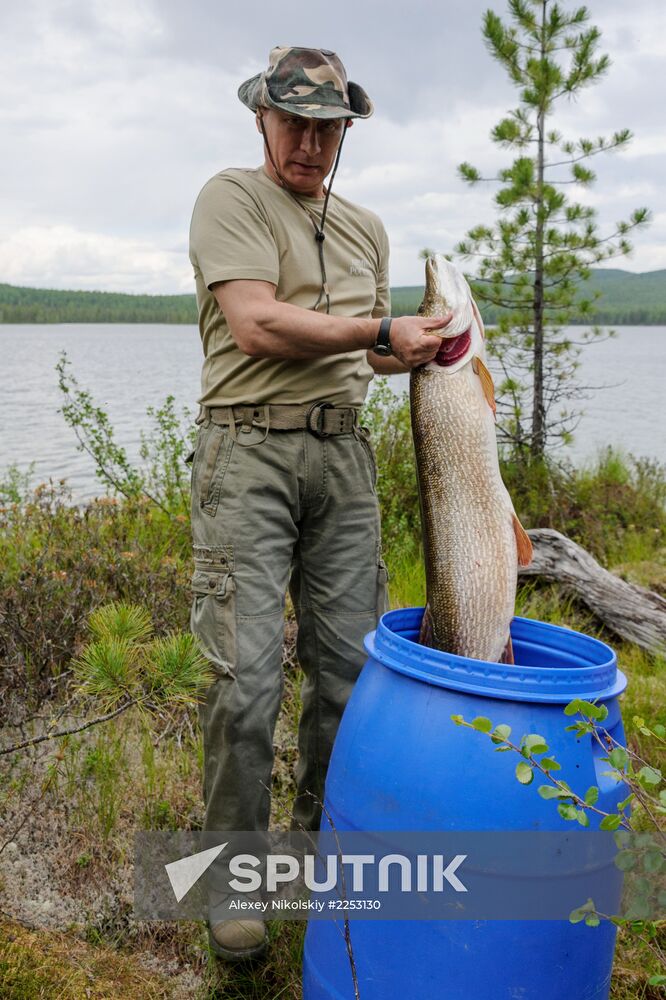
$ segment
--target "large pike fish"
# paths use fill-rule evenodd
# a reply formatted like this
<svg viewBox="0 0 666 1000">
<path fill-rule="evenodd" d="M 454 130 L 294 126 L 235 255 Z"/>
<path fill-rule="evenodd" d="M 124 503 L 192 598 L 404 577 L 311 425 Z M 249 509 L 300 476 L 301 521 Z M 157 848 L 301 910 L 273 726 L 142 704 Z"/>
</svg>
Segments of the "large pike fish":
<svg viewBox="0 0 666 1000">
<path fill-rule="evenodd" d="M 530 540 L 518 519 L 500 473 L 495 432 L 495 404 L 492 378 L 486 366 L 483 323 L 463 274 L 441 254 L 427 259 L 425 296 L 418 311 L 421 316 L 440 316 L 451 311 L 454 317 L 442 333 L 442 346 L 434 361 L 410 372 L 411 421 L 416 455 L 426 572 L 427 605 L 418 641 L 447 652 L 488 661 L 514 662 L 509 629 L 514 612 L 518 564 L 528 565 L 533 554 Z"/>
</svg>

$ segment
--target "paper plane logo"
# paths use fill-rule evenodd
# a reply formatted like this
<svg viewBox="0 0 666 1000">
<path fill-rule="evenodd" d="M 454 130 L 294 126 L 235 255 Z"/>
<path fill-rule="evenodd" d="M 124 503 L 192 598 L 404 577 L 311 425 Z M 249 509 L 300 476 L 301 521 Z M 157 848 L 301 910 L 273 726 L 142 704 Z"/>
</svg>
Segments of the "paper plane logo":
<svg viewBox="0 0 666 1000">
<path fill-rule="evenodd" d="M 165 865 L 166 870 L 176 899 L 179 903 L 191 888 L 202 876 L 229 843 L 228 842 L 186 857 Z"/>
</svg>

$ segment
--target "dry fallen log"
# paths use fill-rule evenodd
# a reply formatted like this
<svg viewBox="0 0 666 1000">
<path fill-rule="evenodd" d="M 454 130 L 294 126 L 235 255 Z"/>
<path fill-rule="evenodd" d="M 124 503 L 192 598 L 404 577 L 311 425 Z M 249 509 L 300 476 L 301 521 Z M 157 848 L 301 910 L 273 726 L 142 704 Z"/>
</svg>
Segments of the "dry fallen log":
<svg viewBox="0 0 666 1000">
<path fill-rule="evenodd" d="M 653 652 L 666 650 L 666 600 L 656 593 L 625 581 L 605 569 L 584 549 L 559 532 L 549 529 L 533 529 L 528 532 L 534 548 L 534 557 L 530 566 L 519 568 L 520 576 L 538 576 L 548 581 L 560 583 L 570 590 L 611 630 L 621 637 Z"/>
</svg>

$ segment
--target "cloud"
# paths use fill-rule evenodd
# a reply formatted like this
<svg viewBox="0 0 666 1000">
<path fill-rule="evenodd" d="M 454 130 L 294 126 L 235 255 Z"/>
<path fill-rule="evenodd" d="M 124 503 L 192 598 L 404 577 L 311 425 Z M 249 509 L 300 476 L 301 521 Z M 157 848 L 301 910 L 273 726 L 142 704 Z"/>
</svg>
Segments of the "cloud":
<svg viewBox="0 0 666 1000">
<path fill-rule="evenodd" d="M 27 226 L 8 236 L 0 245 L 0 272 L 7 283 L 46 288 L 69 288 L 159 294 L 166 288 L 175 293 L 192 291 L 192 280 L 185 247 L 162 248 L 151 242 L 81 231 L 66 225 L 50 226 Z"/>
<path fill-rule="evenodd" d="M 238 83 L 262 69 L 273 44 L 327 45 L 342 54 L 351 77 L 366 88 L 375 102 L 376 116 L 355 126 L 346 143 L 334 190 L 375 210 L 385 222 L 392 242 L 392 282 L 405 285 L 422 281 L 421 246 L 450 250 L 471 226 L 493 219 L 492 186 L 469 189 L 456 175 L 457 164 L 468 159 L 490 176 L 510 158 L 488 141 L 491 127 L 516 101 L 516 92 L 484 47 L 480 27 L 487 0 L 414 0 L 408 11 L 375 1 L 339 0 L 332 19 L 330 5 L 313 1 L 304 19 L 301 0 L 221 6 L 216 0 L 117 0 L 27 0 L 0 9 L 0 123 L 4 139 L 0 170 L 0 280 L 59 287 L 104 288 L 169 292 L 192 287 L 186 249 L 191 206 L 205 179 L 226 166 L 255 166 L 261 161 L 261 146 L 250 114 L 236 98 Z M 597 159 L 599 179 L 592 196 L 604 226 L 645 202 L 660 216 L 666 208 L 661 180 L 666 167 L 662 120 L 666 86 L 662 67 L 666 46 L 666 11 L 658 0 L 635 0 L 630 9 L 620 0 L 608 0 L 590 13 L 603 32 L 601 51 L 610 50 L 614 65 L 604 80 L 557 114 L 567 136 L 607 134 L 628 125 L 636 136 L 626 153 Z M 663 222 L 638 238 L 631 269 L 663 266 Z"/>
</svg>

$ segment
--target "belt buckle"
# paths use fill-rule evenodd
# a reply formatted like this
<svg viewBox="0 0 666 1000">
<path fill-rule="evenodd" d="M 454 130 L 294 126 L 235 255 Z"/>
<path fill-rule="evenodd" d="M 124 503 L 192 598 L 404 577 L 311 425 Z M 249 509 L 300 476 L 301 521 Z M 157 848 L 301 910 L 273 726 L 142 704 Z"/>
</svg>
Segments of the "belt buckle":
<svg viewBox="0 0 666 1000">
<path fill-rule="evenodd" d="M 334 408 L 332 403 L 324 401 L 316 401 L 309 408 L 306 415 L 306 426 L 307 430 L 317 437 L 323 439 L 331 435 L 323 430 L 324 414 L 324 410 Z M 318 407 L 318 412 L 316 416 L 316 421 L 314 427 L 312 420 L 314 412 Z"/>
</svg>

